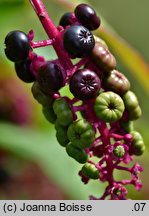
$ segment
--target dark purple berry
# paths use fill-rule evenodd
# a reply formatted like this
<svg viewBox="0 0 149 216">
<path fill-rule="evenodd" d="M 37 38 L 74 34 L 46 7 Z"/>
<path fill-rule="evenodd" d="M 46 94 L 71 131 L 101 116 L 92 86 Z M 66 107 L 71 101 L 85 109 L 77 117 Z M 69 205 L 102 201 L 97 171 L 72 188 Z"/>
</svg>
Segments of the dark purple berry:
<svg viewBox="0 0 149 216">
<path fill-rule="evenodd" d="M 39 69 L 37 77 L 37 81 L 38 81 L 40 89 L 46 94 L 51 94 L 58 91 L 63 85 L 63 76 L 61 67 L 57 64 L 51 61 L 48 61 L 42 65 Z"/>
<path fill-rule="evenodd" d="M 92 50 L 94 48 L 95 42 L 94 38 L 92 34 L 88 29 L 83 26 L 79 25 L 72 25 L 69 29 L 68 28 L 64 34 L 64 47 L 68 53 L 74 57 L 76 57 L 80 58 L 89 54 Z"/>
<path fill-rule="evenodd" d="M 35 80 L 35 76 L 33 74 L 30 69 L 31 60 L 30 59 L 26 59 L 26 60 L 18 62 L 15 63 L 15 70 L 17 74 L 18 77 L 23 81 L 27 83 L 30 83 L 34 81 Z"/>
<path fill-rule="evenodd" d="M 5 53 L 8 59 L 14 62 L 16 62 L 24 60 L 27 58 L 30 50 L 30 45 L 29 40 L 27 36 L 24 32 L 18 31 L 13 31 L 9 33 L 8 34 L 5 39 L 5 42 L 4 42 L 6 46 L 5 51 Z"/>
<path fill-rule="evenodd" d="M 98 28 L 99 27 L 101 22 L 99 17 L 96 14 L 95 10 L 93 8 L 86 4 L 79 4 L 75 9 L 74 14 L 75 12 L 75 15 L 81 24 L 90 30 L 94 30 Z"/>
<path fill-rule="evenodd" d="M 67 26 L 72 24 L 72 17 L 73 13 L 69 12 L 65 13 L 61 18 L 59 24 L 60 25 L 64 28 Z"/>
<path fill-rule="evenodd" d="M 98 93 L 100 89 L 101 85 L 100 79 L 99 78 L 96 73 L 88 69 L 81 69 L 83 70 L 79 70 L 75 73 L 73 75 L 70 80 L 70 90 L 73 95 L 77 98 L 82 100 L 86 100 L 94 97 L 97 96 Z"/>
</svg>

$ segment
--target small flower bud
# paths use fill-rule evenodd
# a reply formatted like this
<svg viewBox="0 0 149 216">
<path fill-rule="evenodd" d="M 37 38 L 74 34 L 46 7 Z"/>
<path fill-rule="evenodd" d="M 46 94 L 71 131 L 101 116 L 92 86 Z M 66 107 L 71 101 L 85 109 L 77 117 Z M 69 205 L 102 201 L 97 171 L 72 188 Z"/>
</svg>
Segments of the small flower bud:
<svg viewBox="0 0 149 216">
<path fill-rule="evenodd" d="M 102 93 L 96 98 L 94 106 L 94 109 L 98 117 L 103 120 L 107 122 L 110 122 L 119 120 L 121 118 L 124 111 L 124 105 L 123 101 L 119 95 L 110 91 L 108 92 L 104 92 Z"/>
<path fill-rule="evenodd" d="M 118 145 L 120 146 L 115 147 L 113 151 L 114 155 L 119 158 L 123 157 L 125 153 L 125 150 L 123 146 L 122 145 Z"/>
</svg>

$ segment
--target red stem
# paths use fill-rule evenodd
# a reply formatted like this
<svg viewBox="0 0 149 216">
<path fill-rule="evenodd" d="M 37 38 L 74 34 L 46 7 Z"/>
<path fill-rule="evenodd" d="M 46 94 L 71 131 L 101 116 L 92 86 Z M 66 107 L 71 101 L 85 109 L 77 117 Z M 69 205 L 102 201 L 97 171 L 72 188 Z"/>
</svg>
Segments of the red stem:
<svg viewBox="0 0 149 216">
<path fill-rule="evenodd" d="M 70 72 L 71 69 L 72 71 L 73 65 L 68 55 L 65 51 L 63 46 L 63 42 L 61 36 L 61 34 L 56 27 L 53 22 L 48 15 L 48 14 L 41 0 L 30 0 L 31 3 L 38 17 L 44 28 L 46 32 L 49 37 L 49 39 L 51 39 L 53 40 L 53 44 L 52 44 L 56 52 L 61 64 L 65 70 Z"/>
</svg>

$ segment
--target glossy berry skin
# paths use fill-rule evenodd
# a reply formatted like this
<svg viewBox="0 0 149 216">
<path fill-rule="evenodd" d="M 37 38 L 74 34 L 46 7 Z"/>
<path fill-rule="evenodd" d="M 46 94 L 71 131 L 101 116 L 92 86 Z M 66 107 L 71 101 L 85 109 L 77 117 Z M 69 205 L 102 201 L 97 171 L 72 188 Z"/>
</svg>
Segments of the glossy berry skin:
<svg viewBox="0 0 149 216">
<path fill-rule="evenodd" d="M 104 92 L 102 93 L 96 98 L 94 106 L 94 111 L 95 109 L 96 114 L 99 118 L 100 119 L 105 121 L 106 122 L 110 122 L 119 120 L 122 116 L 124 111 L 124 104 L 122 99 L 118 94 L 108 91 L 110 92 Z"/>
<path fill-rule="evenodd" d="M 63 40 L 65 49 L 72 57 L 76 57 L 80 58 L 89 54 L 92 50 L 95 44 L 95 42 L 94 38 L 92 34 L 88 29 L 81 25 L 73 25 L 69 28 L 68 28 L 64 34 Z"/>
<path fill-rule="evenodd" d="M 63 85 L 63 76 L 61 67 L 57 64 L 56 64 L 51 61 L 47 61 L 40 67 L 38 72 L 37 79 L 38 82 L 41 90 L 46 94 L 51 94 L 58 91 Z"/>
<path fill-rule="evenodd" d="M 23 81 L 27 83 L 30 83 L 34 81 L 35 79 L 35 77 L 30 69 L 31 60 L 30 59 L 26 59 L 26 60 L 18 62 L 15 62 L 15 70 L 18 77 Z"/>
<path fill-rule="evenodd" d="M 83 69 L 76 71 L 73 75 L 70 80 L 70 90 L 73 95 L 77 98 L 81 100 L 86 100 L 92 98 L 94 98 L 98 93 L 101 87 L 101 83 L 99 78 L 97 74 L 94 72 L 88 69 Z"/>
<path fill-rule="evenodd" d="M 86 163 L 88 159 L 88 155 L 86 153 L 84 149 L 77 148 L 76 146 L 72 145 L 72 143 L 69 143 L 66 147 L 66 151 L 69 156 L 73 158 L 78 162 L 82 164 Z"/>
<path fill-rule="evenodd" d="M 72 24 L 72 17 L 73 13 L 69 12 L 65 13 L 61 18 L 59 24 L 60 25 L 64 28 L 67 26 Z"/>
<path fill-rule="evenodd" d="M 5 43 L 4 41 L 6 47 L 5 49 L 5 53 L 8 59 L 14 62 L 22 61 L 26 59 L 28 56 L 29 52 L 31 48 L 30 47 L 30 43 L 27 36 L 24 32 L 20 31 L 13 31 L 9 33 L 8 34 L 5 39 Z"/>
<path fill-rule="evenodd" d="M 129 80 L 125 77 L 125 75 L 116 70 L 114 70 L 110 72 L 105 78 L 103 83 L 104 85 L 105 90 L 110 90 L 121 95 L 125 94 L 130 88 L 130 84 Z"/>
<path fill-rule="evenodd" d="M 88 162 L 84 164 L 84 167 L 83 165 L 81 172 L 82 170 L 83 175 L 85 175 L 85 176 L 90 178 L 93 179 L 98 179 L 99 177 L 99 172 L 97 168 L 96 169 L 95 165 Z"/>
<path fill-rule="evenodd" d="M 72 144 L 73 145 L 79 148 L 85 148 L 90 147 L 93 142 L 94 142 L 95 138 L 95 133 L 91 124 L 84 119 L 81 119 L 74 122 L 69 126 L 68 130 L 67 135 Z"/>
<path fill-rule="evenodd" d="M 99 43 L 95 43 L 95 45 L 91 53 L 91 57 L 95 64 L 104 71 L 108 72 L 114 69 L 115 69 L 116 65 L 116 61 L 115 58 L 105 46 L 105 45 L 102 44 L 98 42 Z"/>
<path fill-rule="evenodd" d="M 96 14 L 95 10 L 90 6 L 86 4 L 80 4 L 75 8 L 75 12 L 74 10 L 75 15 L 80 23 L 84 26 L 90 30 L 95 30 L 99 27 L 101 22 L 99 17 Z"/>
</svg>

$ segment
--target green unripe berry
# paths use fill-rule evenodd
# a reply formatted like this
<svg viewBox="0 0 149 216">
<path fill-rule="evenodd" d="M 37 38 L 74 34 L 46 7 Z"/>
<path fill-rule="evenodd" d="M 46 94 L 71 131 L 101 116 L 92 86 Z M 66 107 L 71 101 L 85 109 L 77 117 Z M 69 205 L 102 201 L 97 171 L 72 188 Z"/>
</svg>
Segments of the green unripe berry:
<svg viewBox="0 0 149 216">
<path fill-rule="evenodd" d="M 143 139 L 143 138 L 140 133 L 136 131 L 133 131 L 129 134 L 131 134 L 133 138 L 132 143 L 131 150 L 133 154 L 139 156 L 143 154 L 145 150 L 145 145 Z"/>
<path fill-rule="evenodd" d="M 57 118 L 53 110 L 53 107 L 51 107 L 45 106 L 47 107 L 43 107 L 42 110 L 43 113 L 45 117 L 50 123 L 54 124 Z"/>
<path fill-rule="evenodd" d="M 38 101 L 38 103 L 42 104 L 44 106 L 52 106 L 52 104 L 54 100 L 51 96 L 50 98 L 50 95 L 47 95 L 40 90 L 39 85 L 37 81 L 35 81 L 32 86 L 31 90 L 34 98 Z"/>
<path fill-rule="evenodd" d="M 134 130 L 134 125 L 132 121 L 127 121 L 127 122 L 122 120 L 122 122 L 120 119 L 120 125 L 123 130 L 128 133 Z"/>
<path fill-rule="evenodd" d="M 67 101 L 63 98 L 59 98 L 55 100 L 53 104 L 53 109 L 56 115 L 59 122 L 62 126 L 67 126 L 72 123 L 73 119 L 73 116 L 71 110 Z"/>
<path fill-rule="evenodd" d="M 125 150 L 123 146 L 119 145 L 120 146 L 115 147 L 113 151 L 114 155 L 119 158 L 123 157 L 125 153 Z"/>
<path fill-rule="evenodd" d="M 128 91 L 124 94 L 123 99 L 125 107 L 128 111 L 133 110 L 137 107 L 139 103 L 138 104 L 138 100 L 135 94 L 131 91 Z"/>
<path fill-rule="evenodd" d="M 128 119 L 131 120 L 136 120 L 141 117 L 142 113 L 140 106 L 139 105 L 137 106 L 133 109 L 129 111 L 128 112 Z"/>
<path fill-rule="evenodd" d="M 99 172 L 97 168 L 96 169 L 95 165 L 87 162 L 88 163 L 84 163 L 86 164 L 82 167 L 82 172 L 84 176 L 85 174 L 85 176 L 90 178 L 93 179 L 98 179 L 99 177 Z"/>
<path fill-rule="evenodd" d="M 55 124 L 56 133 L 56 137 L 58 141 L 61 146 L 66 147 L 69 142 L 69 140 L 67 136 L 67 132 L 68 128 L 61 125 L 60 125 L 58 121 L 56 121 Z"/>
<path fill-rule="evenodd" d="M 69 126 L 67 134 L 69 139 L 73 145 L 79 148 L 87 148 L 91 146 L 95 139 L 95 132 L 91 124 L 84 119 L 81 119 L 74 122 Z"/>
<path fill-rule="evenodd" d="M 68 144 L 66 147 L 66 151 L 69 156 L 73 158 L 77 161 L 82 164 L 87 162 L 88 158 L 88 156 L 85 151 L 86 150 L 78 148 L 73 145 L 72 144 L 73 143 Z"/>
<path fill-rule="evenodd" d="M 130 134 L 131 134 L 133 138 L 133 142 L 134 140 L 135 142 L 139 140 L 143 140 L 143 138 L 141 134 L 139 132 L 135 131 L 131 131 Z"/>
<path fill-rule="evenodd" d="M 124 104 L 122 98 L 117 94 L 113 92 L 109 91 L 110 92 L 103 92 L 96 98 L 94 106 L 94 109 L 96 113 L 99 118 L 100 119 L 105 121 L 106 122 L 110 122 L 119 120 L 122 116 L 124 111 Z"/>
<path fill-rule="evenodd" d="M 104 88 L 107 90 L 113 91 L 114 92 L 120 95 L 122 95 L 126 93 L 130 88 L 130 83 L 128 79 L 124 76 L 125 75 L 116 70 L 111 71 L 107 76 L 105 76 L 103 84 L 104 84 Z"/>
</svg>

